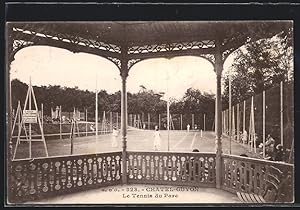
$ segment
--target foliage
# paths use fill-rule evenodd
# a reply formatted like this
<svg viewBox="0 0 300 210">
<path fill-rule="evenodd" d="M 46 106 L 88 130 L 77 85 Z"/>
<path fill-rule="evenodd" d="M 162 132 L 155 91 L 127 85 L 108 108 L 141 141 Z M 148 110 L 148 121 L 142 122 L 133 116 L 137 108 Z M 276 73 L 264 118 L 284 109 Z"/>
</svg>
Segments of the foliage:
<svg viewBox="0 0 300 210">
<path fill-rule="evenodd" d="M 36 95 L 37 103 L 40 110 L 40 104 L 43 103 L 45 115 L 50 115 L 51 108 L 55 108 L 57 106 L 62 106 L 62 110 L 66 112 L 72 112 L 75 106 L 80 111 L 87 110 L 90 117 L 94 117 L 95 103 L 95 93 L 85 90 L 81 90 L 77 87 L 73 88 L 48 85 L 50 86 L 33 87 Z M 214 115 L 214 94 L 204 93 L 196 89 L 189 88 L 181 100 L 172 99 L 170 109 L 171 113 L 205 113 L 212 116 Z M 128 109 L 128 113 L 143 114 L 141 113 L 147 114 L 148 113 L 157 115 L 166 112 L 167 102 L 162 99 L 163 94 L 154 92 L 153 90 L 148 90 L 143 86 L 138 93 L 127 93 Z M 98 92 L 98 108 L 100 112 L 104 111 L 121 112 L 121 92 L 119 91 L 112 94 L 107 93 L 104 89 Z M 16 79 L 12 81 L 12 105 L 15 110 L 17 107 L 18 100 L 20 100 L 22 107 L 24 104 L 26 93 L 28 86 L 20 81 Z"/>
<path fill-rule="evenodd" d="M 272 39 L 262 39 L 252 43 L 250 43 L 238 49 L 235 53 L 235 57 L 232 65 L 230 68 L 231 73 L 232 101 L 234 103 L 244 100 L 254 94 L 260 93 L 264 90 L 273 87 L 281 81 L 287 81 L 293 77 L 293 57 L 292 34 L 291 30 L 273 37 Z M 225 74 L 224 81 L 225 86 L 224 96 L 228 102 L 229 82 L 229 73 Z"/>
</svg>

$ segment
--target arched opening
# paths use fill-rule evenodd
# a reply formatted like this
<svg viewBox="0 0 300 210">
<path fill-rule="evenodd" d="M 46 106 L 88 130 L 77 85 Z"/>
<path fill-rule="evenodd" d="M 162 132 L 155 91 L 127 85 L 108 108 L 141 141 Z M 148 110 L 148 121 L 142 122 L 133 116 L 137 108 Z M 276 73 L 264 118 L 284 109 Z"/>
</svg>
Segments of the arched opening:
<svg viewBox="0 0 300 210">
<path fill-rule="evenodd" d="M 229 55 L 224 64 L 223 79 L 223 97 L 224 101 L 223 106 L 223 133 L 231 137 L 233 144 L 243 144 L 248 146 L 246 153 L 249 157 L 261 158 L 268 158 L 268 150 L 267 142 L 270 135 L 274 139 L 276 146 L 280 144 L 285 145 L 286 152 L 285 161 L 288 162 L 290 151 L 293 150 L 293 95 L 293 65 L 292 46 L 287 45 L 283 37 L 276 35 L 271 38 L 265 39 L 261 39 L 246 44 L 237 49 Z M 231 97 L 231 107 L 229 107 L 229 94 Z M 274 149 L 273 154 L 275 158 L 276 150 Z M 230 149 L 223 148 L 225 151 Z M 232 113 L 230 118 L 229 113 Z"/>
<path fill-rule="evenodd" d="M 14 114 L 13 122 L 17 117 L 18 101 L 23 112 L 23 110 L 28 88 L 30 80 L 33 88 L 46 142 L 49 156 L 66 155 L 70 155 L 70 141 L 72 130 L 72 120 L 75 114 L 78 119 L 78 127 L 73 127 L 74 135 L 77 137 L 86 137 L 87 139 L 78 141 L 77 146 L 75 137 L 73 154 L 96 153 L 100 147 L 90 145 L 91 141 L 95 142 L 95 137 L 97 130 L 99 135 L 106 135 L 107 142 L 111 140 L 107 137 L 112 131 L 113 126 L 120 126 L 120 91 L 121 85 L 120 72 L 117 66 L 112 62 L 106 58 L 85 53 L 74 53 L 61 48 L 46 46 L 30 46 L 21 49 L 15 55 L 10 68 L 12 113 Z M 16 159 L 24 158 L 28 157 L 29 150 L 26 142 L 22 142 L 16 153 Z M 42 148 L 39 141 L 32 144 L 32 157 L 41 157 L 45 156 L 43 146 Z M 32 124 L 32 136 L 39 139 L 42 134 L 38 124 Z M 12 136 L 13 144 L 13 149 L 15 149 L 16 138 L 18 138 L 18 119 L 15 126 Z M 28 133 L 28 123 L 25 128 L 21 127 L 20 139 Z M 96 88 L 98 91 L 97 103 L 98 117 L 98 131 L 96 128 Z M 32 108 L 35 109 L 34 104 L 34 100 L 32 99 Z M 83 146 L 82 141 L 88 144 Z"/>
<path fill-rule="evenodd" d="M 164 58 L 147 59 L 139 62 L 130 69 L 127 82 L 128 96 L 128 123 L 131 128 L 136 129 L 140 129 L 140 131 L 135 131 L 139 134 L 138 140 L 147 139 L 149 146 L 137 145 L 135 138 L 131 138 L 129 130 L 128 139 L 128 149 L 153 150 L 153 138 L 148 136 L 149 132 L 153 132 L 157 126 L 164 138 L 169 138 L 169 143 L 163 138 L 161 151 L 191 151 L 195 147 L 202 147 L 197 139 L 201 136 L 204 130 L 209 131 L 209 135 L 214 139 L 214 120 L 215 104 L 216 76 L 213 65 L 207 59 L 196 56 L 178 56 L 170 59 Z M 214 152 L 214 142 L 207 151 Z M 170 118 L 168 123 L 168 100 L 169 98 L 169 108 Z M 190 131 L 194 131 L 186 136 L 188 125 Z M 166 137 L 168 131 L 169 136 Z"/>
</svg>

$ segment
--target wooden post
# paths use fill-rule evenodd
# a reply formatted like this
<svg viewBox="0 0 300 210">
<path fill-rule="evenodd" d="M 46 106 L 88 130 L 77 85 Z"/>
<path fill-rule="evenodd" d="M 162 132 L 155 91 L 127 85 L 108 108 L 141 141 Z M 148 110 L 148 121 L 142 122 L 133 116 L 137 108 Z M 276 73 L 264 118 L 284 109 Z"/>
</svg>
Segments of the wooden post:
<svg viewBox="0 0 300 210">
<path fill-rule="evenodd" d="M 12 109 L 12 114 L 11 118 L 14 119 L 16 118 L 16 113 L 14 109 Z M 11 123 L 10 123 L 11 125 L 13 124 Z M 12 127 L 11 128 L 12 130 Z"/>
<path fill-rule="evenodd" d="M 190 130 L 194 130 L 194 114 L 192 114 L 192 129 Z"/>
<path fill-rule="evenodd" d="M 172 115 L 170 113 L 170 123 L 171 129 L 175 130 L 175 127 L 172 119 Z"/>
<path fill-rule="evenodd" d="M 43 127 L 44 122 L 43 117 L 44 116 L 43 113 L 43 103 L 41 103 L 41 126 Z"/>
<path fill-rule="evenodd" d="M 253 145 L 254 151 L 256 154 L 256 139 L 255 124 L 255 115 L 254 102 L 254 98 L 252 95 L 252 106 L 253 110 L 252 114 L 252 118 L 253 132 Z"/>
<path fill-rule="evenodd" d="M 252 144 L 251 146 L 252 142 L 251 144 L 252 140 L 252 119 L 251 121 L 252 113 L 252 104 L 251 102 L 250 109 L 249 123 L 249 127 L 248 140 L 248 147 L 249 151 L 252 151 Z"/>
<path fill-rule="evenodd" d="M 95 131 L 96 138 L 98 135 L 98 94 L 97 81 L 97 77 L 96 79 L 96 88 L 95 103 L 95 128 L 96 126 Z"/>
<path fill-rule="evenodd" d="M 206 129 L 206 115 L 204 113 L 204 124 L 203 131 L 207 130 Z"/>
<path fill-rule="evenodd" d="M 292 163 L 293 161 L 292 162 L 293 158 L 294 153 L 293 155 L 294 151 L 294 139 L 293 137 L 290 151 L 288 163 Z"/>
<path fill-rule="evenodd" d="M 280 134 L 281 138 L 280 138 L 281 140 L 281 145 L 284 146 L 284 138 L 283 125 L 284 127 L 283 122 L 283 81 L 281 81 L 280 84 L 280 126 L 281 136 Z"/>
<path fill-rule="evenodd" d="M 88 134 L 88 122 L 87 113 L 87 109 L 85 109 L 85 113 L 86 127 L 86 137 Z"/>
<path fill-rule="evenodd" d="M 246 102 L 244 99 L 243 106 L 243 133 L 246 129 L 245 121 L 246 122 L 245 120 L 246 118 L 246 113 L 245 115 L 246 109 Z"/>
<path fill-rule="evenodd" d="M 224 132 L 226 135 L 227 129 L 227 120 L 226 122 L 227 118 L 227 110 L 224 110 Z"/>
<path fill-rule="evenodd" d="M 112 120 L 113 116 L 113 114 L 114 113 L 110 112 L 110 132 L 112 132 L 113 128 L 113 118 Z"/>
<path fill-rule="evenodd" d="M 158 123 L 159 131 L 161 128 L 161 117 L 159 113 L 158 115 Z"/>
<path fill-rule="evenodd" d="M 148 112 L 148 130 L 152 129 L 150 127 L 150 114 Z"/>
<path fill-rule="evenodd" d="M 134 114 L 133 125 L 135 128 L 136 126 L 136 114 Z"/>
<path fill-rule="evenodd" d="M 234 138 L 236 137 L 235 128 L 235 106 L 233 106 L 232 109 L 232 136 L 233 134 L 232 138 L 233 140 L 237 140 Z"/>
<path fill-rule="evenodd" d="M 237 134 L 237 141 L 240 142 L 240 116 L 239 103 L 237 105 L 237 126 L 236 130 Z"/>
<path fill-rule="evenodd" d="M 229 105 L 230 103 L 229 108 L 229 116 L 228 114 L 229 118 L 229 154 L 231 154 L 231 146 L 232 132 L 232 117 L 231 119 L 232 115 L 231 101 L 230 99 Z"/>
<path fill-rule="evenodd" d="M 142 124 L 141 116 L 142 115 L 138 114 L 138 128 L 142 128 L 143 127 Z"/>
<path fill-rule="evenodd" d="M 17 149 L 17 147 L 20 141 L 21 129 L 18 130 L 18 135 L 16 145 L 14 149 L 14 151 L 12 155 L 13 155 L 12 158 L 13 161 L 15 158 L 16 153 Z M 28 88 L 26 96 L 24 105 L 23 109 L 23 113 L 25 112 L 28 100 L 30 89 L 31 88 Z M 25 124 L 23 118 L 23 116 L 21 120 L 21 124 L 20 129 L 23 124 L 25 129 Z M 11 144 L 11 148 L 12 150 L 12 146 Z M 19 115 L 22 116 L 22 114 Z M 11 143 L 12 145 L 12 142 Z"/>
<path fill-rule="evenodd" d="M 181 131 L 183 128 L 183 124 L 182 117 L 182 113 L 180 116 L 180 121 Z"/>
<path fill-rule="evenodd" d="M 101 131 L 103 135 L 104 132 L 105 134 L 107 130 L 106 127 L 106 118 L 105 111 L 103 111 L 103 115 L 102 122 Z"/>
<path fill-rule="evenodd" d="M 227 122 L 228 124 L 227 119 L 227 108 L 224 112 L 224 131 L 227 135 L 227 129 L 228 131 L 227 126 Z"/>
<path fill-rule="evenodd" d="M 37 119 L 39 127 L 40 127 L 41 135 L 45 150 L 46 154 L 46 157 L 48 157 L 48 151 L 44 135 L 43 129 L 41 125 L 41 121 L 39 115 L 37 115 Z M 31 89 L 34 103 L 35 107 L 35 108 L 38 112 L 38 108 L 34 92 L 32 87 L 31 85 Z"/>
<path fill-rule="evenodd" d="M 168 142 L 167 146 L 168 150 L 166 151 L 170 151 L 170 140 L 169 136 L 170 124 L 170 107 L 169 96 L 167 99 L 167 129 L 168 131 L 167 135 L 168 133 L 167 138 L 168 136 L 167 141 L 168 139 L 167 144 Z"/>
<path fill-rule="evenodd" d="M 225 114 L 225 119 L 226 129 L 226 133 L 228 136 L 229 128 L 229 111 L 230 110 L 226 109 Z"/>
<path fill-rule="evenodd" d="M 224 132 L 226 135 L 227 131 L 227 110 L 225 110 L 224 113 Z"/>
<path fill-rule="evenodd" d="M 18 133 L 21 128 L 21 112 L 20 101 L 18 101 L 18 105 L 14 116 L 14 121 L 11 131 L 11 136 L 10 136 L 12 140 L 12 138 L 13 134 L 16 123 L 18 120 Z"/>
<path fill-rule="evenodd" d="M 32 145 L 32 132 L 31 123 L 29 123 L 29 158 L 30 158 L 32 157 L 32 153 L 31 149 Z M 31 81 L 31 77 L 30 79 L 30 84 L 29 99 L 29 110 L 31 110 L 31 96 L 32 98 L 31 93 L 31 87 L 32 89 Z"/>
<path fill-rule="evenodd" d="M 250 152 L 251 151 L 255 150 L 254 151 L 256 154 L 256 148 L 255 129 L 254 112 L 254 98 L 252 95 L 251 100 L 251 106 L 250 117 L 249 134 L 249 139 L 248 144 L 250 148 Z"/>
<path fill-rule="evenodd" d="M 131 114 L 129 115 L 130 119 L 130 126 L 134 127 L 133 122 L 133 115 Z"/>
<path fill-rule="evenodd" d="M 60 105 L 59 110 L 59 123 L 60 137 L 60 141 L 62 138 L 62 124 L 61 111 L 62 109 Z"/>
<path fill-rule="evenodd" d="M 132 126 L 132 119 L 131 114 L 128 114 L 128 126 Z"/>
<path fill-rule="evenodd" d="M 75 126 L 75 120 L 73 117 L 71 127 L 71 152 L 70 150 L 71 155 L 73 155 L 73 151 L 74 147 L 73 143 L 73 139 Z"/>
<path fill-rule="evenodd" d="M 266 110 L 265 99 L 265 89 L 263 92 L 263 111 L 262 109 L 263 113 L 263 117 L 262 115 L 263 119 L 263 135 L 262 133 L 263 137 L 263 158 L 265 158 L 265 119 L 266 115 L 265 110 L 266 112 L 265 108 Z"/>
<path fill-rule="evenodd" d="M 53 122 L 53 108 L 51 106 L 51 119 Z"/>
<path fill-rule="evenodd" d="M 118 123 L 118 111 L 116 114 L 116 124 L 117 130 L 119 126 Z"/>
</svg>

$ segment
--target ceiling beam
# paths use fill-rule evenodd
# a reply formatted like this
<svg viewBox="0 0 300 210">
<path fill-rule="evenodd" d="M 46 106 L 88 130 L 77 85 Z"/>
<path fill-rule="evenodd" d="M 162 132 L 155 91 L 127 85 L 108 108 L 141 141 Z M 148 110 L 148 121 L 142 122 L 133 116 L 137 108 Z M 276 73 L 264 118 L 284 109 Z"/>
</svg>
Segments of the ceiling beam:
<svg viewBox="0 0 300 210">
<path fill-rule="evenodd" d="M 132 54 L 128 54 L 128 58 L 131 59 L 146 59 L 163 57 L 167 57 L 186 56 L 199 56 L 205 54 L 214 54 L 216 49 L 210 48 L 206 49 L 194 49 L 178 50 L 168 51 L 156 52 L 140 53 Z"/>
<path fill-rule="evenodd" d="M 67 42 L 50 38 L 38 36 L 31 34 L 27 34 L 16 31 L 13 31 L 12 33 L 15 40 L 22 40 L 35 43 L 31 46 L 36 46 L 38 45 L 54 47 L 61 48 L 68 50 L 74 53 L 78 53 L 79 52 L 92 54 L 104 57 L 116 57 L 116 58 L 120 57 L 120 53 L 108 51 L 109 50 L 104 50 L 87 46 L 81 45 L 77 43 Z"/>
</svg>

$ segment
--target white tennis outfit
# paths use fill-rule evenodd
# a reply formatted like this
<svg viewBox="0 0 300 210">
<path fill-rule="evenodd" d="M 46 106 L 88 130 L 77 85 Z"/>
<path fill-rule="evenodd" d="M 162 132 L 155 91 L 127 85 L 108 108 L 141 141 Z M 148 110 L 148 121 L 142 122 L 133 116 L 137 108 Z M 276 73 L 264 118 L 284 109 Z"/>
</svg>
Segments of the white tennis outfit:
<svg viewBox="0 0 300 210">
<path fill-rule="evenodd" d="M 118 148 L 118 139 L 117 141 L 118 134 L 118 130 L 113 129 L 112 136 L 112 147 L 116 148 L 117 146 Z"/>
<path fill-rule="evenodd" d="M 159 131 L 155 131 L 154 136 L 154 148 L 156 151 L 160 149 L 161 144 L 161 140 L 160 133 Z"/>
</svg>

